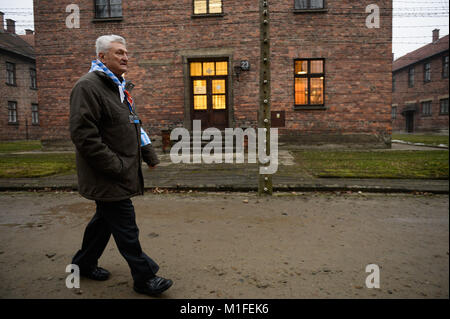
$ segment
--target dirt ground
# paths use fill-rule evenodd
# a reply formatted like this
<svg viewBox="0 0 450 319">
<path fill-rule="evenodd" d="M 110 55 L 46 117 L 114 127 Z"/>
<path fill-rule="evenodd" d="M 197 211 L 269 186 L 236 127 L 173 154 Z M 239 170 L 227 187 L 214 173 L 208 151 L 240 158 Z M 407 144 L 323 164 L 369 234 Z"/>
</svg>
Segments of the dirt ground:
<svg viewBox="0 0 450 319">
<path fill-rule="evenodd" d="M 449 206 L 448 195 L 299 193 L 281 193 L 271 198 L 259 197 L 253 193 L 206 193 L 156 194 L 149 193 L 134 199 L 142 249 L 161 265 L 159 275 L 173 279 L 174 285 L 160 298 L 423 298 L 449 298 Z M 132 291 L 132 280 L 128 266 L 112 238 L 98 264 L 112 272 L 111 278 L 103 283 L 81 278 L 81 289 L 68 289 L 65 284 L 67 266 L 80 246 L 84 229 L 94 212 L 94 203 L 80 197 L 77 193 L 61 192 L 19 192 L 15 193 L 0 193 L 0 298 L 151 298 Z M 365 270 L 368 264 L 377 264 L 380 269 L 380 288 L 367 289 L 365 282 L 368 275 Z"/>
</svg>

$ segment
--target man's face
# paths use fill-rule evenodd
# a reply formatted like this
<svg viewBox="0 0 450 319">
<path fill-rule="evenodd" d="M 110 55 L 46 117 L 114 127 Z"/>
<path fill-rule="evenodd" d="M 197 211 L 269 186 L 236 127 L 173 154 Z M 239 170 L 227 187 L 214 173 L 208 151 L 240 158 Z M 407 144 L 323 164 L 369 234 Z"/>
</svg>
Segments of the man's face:
<svg viewBox="0 0 450 319">
<path fill-rule="evenodd" d="M 101 62 L 112 72 L 117 76 L 120 76 L 127 71 L 128 56 L 128 52 L 125 46 L 121 43 L 115 42 L 110 42 L 110 49 L 105 53 L 99 53 L 99 57 Z"/>
</svg>

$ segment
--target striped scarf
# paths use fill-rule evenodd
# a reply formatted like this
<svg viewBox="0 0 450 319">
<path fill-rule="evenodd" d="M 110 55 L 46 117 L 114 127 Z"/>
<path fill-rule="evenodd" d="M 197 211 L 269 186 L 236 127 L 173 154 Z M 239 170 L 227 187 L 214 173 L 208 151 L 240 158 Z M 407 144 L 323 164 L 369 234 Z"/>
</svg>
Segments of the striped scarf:
<svg viewBox="0 0 450 319">
<path fill-rule="evenodd" d="M 97 60 L 93 60 L 89 72 L 98 71 L 105 73 L 108 77 L 112 79 L 114 83 L 118 86 L 120 97 L 122 104 L 126 96 L 126 100 L 131 112 L 133 112 L 134 101 L 129 93 L 125 88 L 126 82 L 124 78 L 121 82 L 115 74 L 110 71 L 101 61 Z M 146 145 L 151 144 L 151 140 L 141 126 L 141 147 Z"/>
</svg>

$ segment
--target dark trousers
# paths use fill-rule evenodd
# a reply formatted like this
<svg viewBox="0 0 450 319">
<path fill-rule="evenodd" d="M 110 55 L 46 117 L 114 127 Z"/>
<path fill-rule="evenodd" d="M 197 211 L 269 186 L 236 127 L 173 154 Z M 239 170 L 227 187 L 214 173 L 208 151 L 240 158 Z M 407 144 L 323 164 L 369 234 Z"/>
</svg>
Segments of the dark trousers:
<svg viewBox="0 0 450 319">
<path fill-rule="evenodd" d="M 143 281 L 154 276 L 160 267 L 149 257 L 142 251 L 138 238 L 139 234 L 139 230 L 136 224 L 134 207 L 130 199 L 113 202 L 104 202 L 96 201 L 97 206 L 96 213 L 85 229 L 81 250 L 78 251 L 73 258 L 72 263 L 78 265 L 81 271 L 97 266 L 98 260 L 102 254 L 112 234 L 114 239 L 121 254 L 126 260 L 130 268 L 133 279 L 138 282 Z"/>
</svg>

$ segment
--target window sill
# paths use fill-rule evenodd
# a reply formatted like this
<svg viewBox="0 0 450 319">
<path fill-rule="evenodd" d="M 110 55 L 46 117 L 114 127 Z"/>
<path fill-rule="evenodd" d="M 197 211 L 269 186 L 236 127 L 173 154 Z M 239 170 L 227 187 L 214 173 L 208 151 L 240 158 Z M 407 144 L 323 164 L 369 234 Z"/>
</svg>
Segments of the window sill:
<svg viewBox="0 0 450 319">
<path fill-rule="evenodd" d="M 319 8 L 317 9 L 294 9 L 293 12 L 295 14 L 312 13 L 327 13 L 328 11 L 328 9 L 326 8 Z"/>
<path fill-rule="evenodd" d="M 327 110 L 327 107 L 324 105 L 294 105 L 294 111 L 303 110 Z"/>
<path fill-rule="evenodd" d="M 107 18 L 95 18 L 91 21 L 95 23 L 98 22 L 119 22 L 123 21 L 123 17 L 109 17 Z"/>
<path fill-rule="evenodd" d="M 8 122 L 8 125 L 15 126 L 19 126 L 19 122 Z"/>
<path fill-rule="evenodd" d="M 36 90 L 37 92 L 38 88 L 36 87 L 30 87 L 31 90 Z"/>
<path fill-rule="evenodd" d="M 432 115 L 430 114 L 423 114 L 420 116 L 425 117 L 432 117 Z"/>
<path fill-rule="evenodd" d="M 5 82 L 7 86 L 16 87 L 17 87 L 17 84 L 13 84 L 6 82 Z"/>
<path fill-rule="evenodd" d="M 439 115 L 449 115 L 449 113 L 439 113 Z"/>
<path fill-rule="evenodd" d="M 206 18 L 219 17 L 223 17 L 226 15 L 223 13 L 217 13 L 215 14 L 193 14 L 192 13 L 191 18 L 195 19 L 196 18 Z"/>
</svg>

